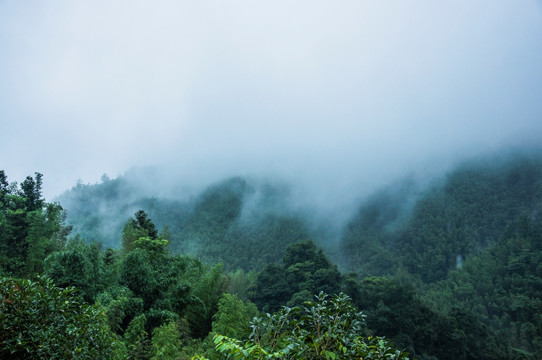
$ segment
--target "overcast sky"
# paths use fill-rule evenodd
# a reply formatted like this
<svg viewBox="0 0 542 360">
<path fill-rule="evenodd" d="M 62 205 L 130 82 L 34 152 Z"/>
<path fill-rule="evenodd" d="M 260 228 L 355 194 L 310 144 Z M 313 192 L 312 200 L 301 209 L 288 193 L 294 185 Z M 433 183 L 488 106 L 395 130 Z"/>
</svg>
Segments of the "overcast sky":
<svg viewBox="0 0 542 360">
<path fill-rule="evenodd" d="M 114 178 L 134 166 L 165 165 L 177 176 L 203 182 L 231 174 L 271 174 L 288 179 L 297 179 L 308 189 L 324 189 L 331 195 L 350 188 L 375 186 L 406 171 L 442 165 L 458 157 L 499 148 L 507 144 L 542 140 L 542 2 L 533 0 L 428 1 L 204 1 L 20 1 L 0 0 L 0 169 L 5 169 L 10 181 L 20 181 L 36 171 L 43 173 L 47 200 L 73 186 L 78 179 L 93 184 L 105 173 Z"/>
</svg>

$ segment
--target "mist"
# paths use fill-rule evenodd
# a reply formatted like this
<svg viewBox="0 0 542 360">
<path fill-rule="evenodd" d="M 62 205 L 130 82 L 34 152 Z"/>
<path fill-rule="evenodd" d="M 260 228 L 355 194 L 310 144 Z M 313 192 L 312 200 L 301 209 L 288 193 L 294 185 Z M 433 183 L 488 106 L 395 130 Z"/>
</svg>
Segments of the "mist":
<svg viewBox="0 0 542 360">
<path fill-rule="evenodd" d="M 499 1 L 458 1 L 448 4 L 425 1 L 380 3 L 349 1 L 333 4 L 323 1 L 255 3 L 239 1 L 158 2 L 98 1 L 87 3 L 60 1 L 0 2 L 0 164 L 12 182 L 38 171 L 44 174 L 44 195 L 49 201 L 77 183 L 97 183 L 104 173 L 113 178 L 128 172 L 140 174 L 141 186 L 154 194 L 166 195 L 195 192 L 230 175 L 281 181 L 291 185 L 292 206 L 315 209 L 324 215 L 350 213 L 359 199 L 407 174 L 422 178 L 441 173 L 461 159 L 507 147 L 537 144 L 542 134 L 542 8 L 539 1 Z"/>
</svg>

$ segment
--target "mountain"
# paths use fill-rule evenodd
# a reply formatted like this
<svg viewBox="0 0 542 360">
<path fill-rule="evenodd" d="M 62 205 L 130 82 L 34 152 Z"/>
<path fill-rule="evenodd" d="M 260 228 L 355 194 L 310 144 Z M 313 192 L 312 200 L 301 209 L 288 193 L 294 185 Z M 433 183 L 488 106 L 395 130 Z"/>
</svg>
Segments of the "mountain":
<svg viewBox="0 0 542 360">
<path fill-rule="evenodd" d="M 99 242 L 108 247 L 119 248 L 124 224 L 139 209 L 144 210 L 160 229 L 168 229 L 171 249 L 175 252 L 196 255 L 209 262 L 224 262 L 227 268 L 260 269 L 268 263 L 278 261 L 287 245 L 297 241 L 312 238 L 327 251 L 332 260 L 344 270 L 367 275 L 395 275 L 406 272 L 417 277 L 424 282 L 434 282 L 443 279 L 466 259 L 496 244 L 507 227 L 522 215 L 539 221 L 542 208 L 542 156 L 535 152 L 516 152 L 480 158 L 464 162 L 443 176 L 423 185 L 411 179 L 399 181 L 369 196 L 360 204 L 357 212 L 340 232 L 340 240 L 337 246 L 329 237 L 325 221 L 314 226 L 315 221 L 308 214 L 293 210 L 291 196 L 287 185 L 237 177 L 226 179 L 189 196 L 169 197 L 157 195 L 165 192 L 160 189 L 149 190 L 149 185 L 142 183 L 129 173 L 112 180 L 104 176 L 101 183 L 90 185 L 78 184 L 57 199 L 67 212 L 67 224 L 73 225 L 73 233 L 77 233 L 90 242 Z"/>
<path fill-rule="evenodd" d="M 542 219 L 542 158 L 539 154 L 515 153 L 468 161 L 462 164 L 423 190 L 411 182 L 407 181 L 396 184 L 371 196 L 361 205 L 357 214 L 348 224 L 341 240 L 341 249 L 347 269 L 369 275 L 394 275 L 405 271 L 420 278 L 424 282 L 433 282 L 444 279 L 450 271 L 460 266 L 465 259 L 475 256 L 485 249 L 493 247 L 502 238 L 506 229 L 520 217 L 525 216 L 534 221 Z"/>
<path fill-rule="evenodd" d="M 140 187 L 128 177 L 120 177 L 113 180 L 105 179 L 100 183 L 92 185 L 79 184 L 57 199 L 67 212 L 66 223 L 73 226 L 73 233 L 77 233 L 89 242 L 99 242 L 108 247 L 119 248 L 123 228 L 127 220 L 139 209 L 144 210 L 160 229 L 168 229 L 170 240 L 170 246 L 173 252 L 196 255 L 205 261 L 213 263 L 223 262 L 227 268 L 241 268 L 247 271 L 261 269 L 268 263 L 278 261 L 287 245 L 311 237 L 307 228 L 301 217 L 287 210 L 287 189 L 278 185 L 253 183 L 238 177 L 230 178 L 207 187 L 204 191 L 184 201 L 159 197 L 148 197 L 143 194 Z"/>
</svg>

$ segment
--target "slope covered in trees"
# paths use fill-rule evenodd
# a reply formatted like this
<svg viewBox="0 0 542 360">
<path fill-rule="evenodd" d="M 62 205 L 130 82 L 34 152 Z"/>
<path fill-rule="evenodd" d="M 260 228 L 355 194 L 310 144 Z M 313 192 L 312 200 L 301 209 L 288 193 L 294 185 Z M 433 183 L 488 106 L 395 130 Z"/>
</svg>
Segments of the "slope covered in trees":
<svg viewBox="0 0 542 360">
<path fill-rule="evenodd" d="M 504 234 L 509 225 L 515 222 L 517 218 L 525 215 L 536 221 L 542 218 L 542 159 L 541 155 L 516 154 L 490 158 L 464 163 L 428 188 L 416 195 L 417 189 L 410 184 L 402 183 L 376 194 L 362 205 L 357 215 L 346 228 L 341 245 L 349 269 L 370 275 L 394 275 L 405 271 L 419 278 L 424 282 L 432 282 L 444 279 L 450 271 L 461 265 L 462 261 L 478 254 L 484 249 L 493 247 Z M 416 202 L 404 201 L 416 196 Z"/>
<path fill-rule="evenodd" d="M 510 344 L 511 358 L 520 358 L 526 354 L 542 354 L 542 222 L 536 222 L 525 216 L 521 216 L 508 226 L 501 238 L 493 248 L 482 251 L 479 255 L 465 261 L 461 268 L 451 272 L 445 280 L 432 285 L 426 297 L 434 304 L 453 312 L 455 308 L 462 309 L 470 309 L 478 321 L 485 326 L 496 330 L 496 334 L 501 341 Z"/>
<path fill-rule="evenodd" d="M 141 191 L 136 185 L 127 178 L 121 177 L 114 180 L 106 178 L 99 184 L 91 185 L 79 184 L 58 198 L 67 210 L 67 223 L 73 226 L 74 231 L 90 242 L 99 242 L 108 247 L 117 248 L 121 245 L 119 241 L 126 219 L 139 209 L 143 209 L 151 218 L 156 219 L 156 225 L 169 231 L 170 247 L 173 252 L 194 255 L 205 261 L 213 263 L 222 262 L 229 269 L 241 268 L 246 271 L 262 269 L 268 263 L 278 261 L 287 245 L 310 237 L 309 231 L 301 219 L 284 210 L 286 199 L 281 188 L 267 184 L 254 185 L 241 178 L 232 178 L 210 186 L 201 193 L 187 200 L 182 201 L 155 197 L 133 196 Z"/>
</svg>

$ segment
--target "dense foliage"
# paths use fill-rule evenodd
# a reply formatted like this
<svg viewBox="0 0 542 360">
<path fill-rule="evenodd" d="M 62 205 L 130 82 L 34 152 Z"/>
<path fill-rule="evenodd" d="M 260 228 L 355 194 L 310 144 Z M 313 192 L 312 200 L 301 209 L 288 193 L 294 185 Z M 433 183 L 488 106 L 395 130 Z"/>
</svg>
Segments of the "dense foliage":
<svg viewBox="0 0 542 360">
<path fill-rule="evenodd" d="M 427 297 L 440 306 L 454 307 L 458 309 L 471 309 L 477 316 L 470 316 L 471 323 L 475 319 L 485 326 L 496 330 L 499 339 L 504 343 L 511 344 L 506 358 L 522 358 L 542 353 L 542 223 L 534 222 L 524 215 L 510 225 L 496 246 L 465 262 L 461 269 L 451 273 L 447 279 L 433 286 Z"/>
<path fill-rule="evenodd" d="M 252 332 L 246 341 L 241 340 L 221 335 L 216 335 L 214 340 L 217 351 L 228 358 L 241 360 L 248 359 L 371 359 L 387 359 L 391 360 L 408 359 L 408 354 L 394 348 L 392 344 L 383 338 L 370 336 L 366 338 L 361 335 L 364 325 L 364 315 L 352 305 L 348 296 L 342 293 L 331 297 L 322 292 L 316 297 L 316 302 L 308 301 L 303 305 L 290 308 L 284 307 L 278 312 L 254 319 L 251 324 Z"/>
<path fill-rule="evenodd" d="M 418 295 L 412 287 L 397 280 L 381 277 L 368 276 L 361 279 L 354 289 L 351 283 L 348 290 L 354 294 L 355 304 L 366 313 L 367 326 L 375 333 L 392 340 L 395 344 L 422 359 L 504 359 L 508 358 L 502 343 L 490 329 L 478 320 L 468 307 L 455 307 L 442 312 L 442 304 L 436 304 L 432 307 Z"/>
<path fill-rule="evenodd" d="M 449 174 L 440 182 L 436 183 L 417 196 L 418 189 L 409 182 L 401 183 L 377 194 L 361 207 L 357 216 L 348 226 L 342 241 L 342 248 L 348 263 L 348 268 L 364 274 L 379 275 L 394 275 L 403 270 L 427 283 L 442 280 L 465 259 L 495 245 L 503 235 L 508 226 L 524 214 L 541 221 L 542 207 L 542 156 L 521 154 L 493 158 L 485 161 L 473 161 L 462 165 Z"/>
<path fill-rule="evenodd" d="M 79 184 L 58 198 L 68 210 L 67 222 L 73 226 L 73 230 L 89 241 L 102 243 L 112 248 L 118 248 L 122 246 L 120 242 L 126 220 L 136 209 L 143 209 L 156 223 L 159 228 L 167 229 L 171 252 L 193 255 L 208 263 L 222 262 L 227 269 L 260 270 L 269 263 L 278 261 L 289 244 L 309 238 L 309 234 L 306 227 L 299 218 L 276 210 L 284 200 L 284 190 L 279 186 L 249 184 L 241 178 L 232 178 L 211 186 L 194 198 L 183 202 L 164 198 L 134 197 L 141 190 L 125 176 L 114 180 L 104 177 L 101 183 L 93 185 Z"/>
<path fill-rule="evenodd" d="M 81 301 L 75 288 L 70 287 L 63 289 L 56 287 L 50 279 L 40 277 L 35 280 L 31 280 L 4 278 L 0 279 L 0 359 L 98 359 L 113 358 L 115 341 L 110 332 L 105 314 L 99 306 L 89 306 Z"/>
<path fill-rule="evenodd" d="M 277 311 L 282 305 L 295 306 L 312 299 L 313 294 L 323 291 L 329 293 L 339 293 L 340 287 L 341 275 L 338 270 L 325 256 L 322 251 L 317 249 L 313 241 L 305 240 L 288 246 L 283 255 L 281 264 L 271 263 L 264 268 L 258 275 L 255 283 L 249 291 L 249 298 L 264 311 L 269 312 Z"/>
<path fill-rule="evenodd" d="M 41 196 L 42 174 L 36 173 L 34 178 L 29 176 L 22 182 L 18 189 L 17 183 L 9 183 L 4 171 L 0 169 L 0 274 L 18 277 L 30 277 L 43 271 L 43 261 L 50 253 L 62 249 L 70 230 L 63 225 L 64 215 L 61 205 L 54 203 L 45 203 Z"/>
</svg>

